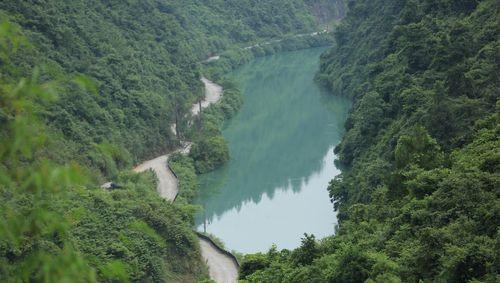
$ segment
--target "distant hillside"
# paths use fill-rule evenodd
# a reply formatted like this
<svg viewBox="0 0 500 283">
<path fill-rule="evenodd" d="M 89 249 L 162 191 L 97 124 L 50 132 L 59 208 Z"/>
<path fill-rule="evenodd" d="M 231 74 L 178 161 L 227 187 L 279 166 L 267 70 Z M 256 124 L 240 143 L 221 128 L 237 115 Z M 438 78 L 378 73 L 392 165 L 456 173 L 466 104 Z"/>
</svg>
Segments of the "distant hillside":
<svg viewBox="0 0 500 283">
<path fill-rule="evenodd" d="M 308 0 L 307 3 L 311 8 L 312 12 L 316 19 L 316 21 L 321 27 L 330 28 L 332 23 L 336 23 L 345 17 L 347 10 L 346 3 L 345 5 L 346 0 Z"/>
</svg>

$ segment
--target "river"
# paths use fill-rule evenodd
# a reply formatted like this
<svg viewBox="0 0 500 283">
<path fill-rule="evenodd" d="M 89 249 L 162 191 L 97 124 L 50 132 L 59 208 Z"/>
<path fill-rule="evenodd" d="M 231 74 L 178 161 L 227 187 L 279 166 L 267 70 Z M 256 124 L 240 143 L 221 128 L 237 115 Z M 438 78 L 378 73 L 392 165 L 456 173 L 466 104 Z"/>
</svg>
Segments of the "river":
<svg viewBox="0 0 500 283">
<path fill-rule="evenodd" d="M 331 94 L 317 86 L 313 79 L 319 63 L 319 56 L 326 49 L 319 48 L 278 54 L 253 60 L 230 74 L 243 92 L 245 102 L 238 114 L 225 125 L 222 133 L 229 143 L 231 159 L 227 166 L 200 177 L 200 195 L 197 201 L 205 209 L 196 216 L 197 229 L 215 235 L 223 241 L 228 249 L 244 253 L 267 251 L 273 243 L 280 249 L 284 248 L 291 249 L 299 246 L 304 233 L 314 234 L 318 239 L 333 234 L 337 220 L 328 196 L 327 186 L 329 181 L 340 172 L 335 166 L 333 149 L 342 137 L 344 124 L 350 104 L 347 99 Z"/>
</svg>

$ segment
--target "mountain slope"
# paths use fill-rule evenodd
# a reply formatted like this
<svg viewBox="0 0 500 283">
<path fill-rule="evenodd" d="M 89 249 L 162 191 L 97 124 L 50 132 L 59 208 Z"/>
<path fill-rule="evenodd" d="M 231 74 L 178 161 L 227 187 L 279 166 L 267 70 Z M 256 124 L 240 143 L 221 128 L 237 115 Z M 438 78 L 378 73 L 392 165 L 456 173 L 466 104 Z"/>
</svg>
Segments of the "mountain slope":
<svg viewBox="0 0 500 283">
<path fill-rule="evenodd" d="M 250 282 L 300 282 L 308 277 L 310 282 L 498 282 L 498 221 L 500 212 L 499 191 L 499 130 L 500 56 L 500 5 L 498 1 L 353 1 L 349 3 L 349 12 L 335 34 L 337 45 L 323 56 L 318 78 L 336 93 L 351 97 L 355 103 L 346 124 L 347 133 L 336 151 L 344 172 L 332 182 L 329 188 L 340 222 L 336 235 L 318 242 L 309 236 L 304 237 L 302 246 L 292 252 L 271 250 L 268 254 L 249 256 L 242 266 L 242 277 Z"/>
<path fill-rule="evenodd" d="M 188 135 L 187 124 L 191 107 L 202 95 L 200 63 L 209 53 L 262 37 L 272 37 L 317 29 L 309 7 L 299 0 L 279 1 L 263 1 L 259 7 L 251 4 L 255 1 L 210 1 L 130 0 L 72 1 L 54 0 L 32 1 L 0 0 L 0 167 L 0 278 L 6 282 L 32 281 L 37 282 L 83 281 L 192 282 L 208 278 L 208 272 L 202 261 L 198 242 L 192 229 L 194 208 L 186 203 L 193 197 L 196 186 L 194 168 L 186 165 L 181 174 L 192 178 L 181 183 L 180 201 L 175 204 L 167 203 L 156 194 L 153 177 L 122 172 L 130 169 L 133 163 L 166 151 L 178 143 L 169 127 L 175 120 L 181 135 Z M 236 91 L 227 89 L 225 97 L 231 101 L 222 110 L 211 110 L 207 112 L 221 112 L 220 116 L 230 116 L 241 102 Z M 106 192 L 97 186 L 104 179 L 112 179 L 120 187 Z M 212 122 L 210 131 L 217 133 L 217 126 Z"/>
<path fill-rule="evenodd" d="M 108 176 L 116 175 L 118 169 L 128 167 L 141 159 L 153 156 L 175 145 L 176 141 L 168 126 L 178 117 L 180 131 L 184 131 L 186 126 L 185 114 L 189 112 L 189 106 L 203 94 L 200 78 L 200 61 L 211 53 L 223 50 L 235 44 L 241 44 L 257 39 L 311 31 L 317 27 L 309 6 L 300 0 L 254 2 L 250 1 L 172 1 L 166 0 L 130 1 L 13 1 L 8 0 L 0 2 L 0 13 L 11 21 L 20 25 L 29 39 L 33 48 L 22 51 L 16 58 L 24 76 L 28 76 L 34 66 L 43 66 L 43 80 L 55 79 L 62 81 L 59 101 L 44 106 L 44 116 L 48 124 L 63 138 L 52 158 L 61 160 L 74 159 L 98 170 Z M 85 75 L 97 90 L 96 94 L 76 87 L 70 80 Z"/>
</svg>

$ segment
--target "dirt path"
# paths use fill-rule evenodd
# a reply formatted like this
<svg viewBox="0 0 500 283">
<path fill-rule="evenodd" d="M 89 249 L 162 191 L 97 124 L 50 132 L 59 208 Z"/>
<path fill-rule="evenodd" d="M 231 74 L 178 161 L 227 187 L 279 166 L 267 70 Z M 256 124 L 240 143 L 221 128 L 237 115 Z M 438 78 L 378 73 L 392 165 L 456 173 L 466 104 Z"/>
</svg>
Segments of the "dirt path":
<svg viewBox="0 0 500 283">
<path fill-rule="evenodd" d="M 205 239 L 199 238 L 202 255 L 206 262 L 209 267 L 210 278 L 215 281 L 221 283 L 233 283 L 237 282 L 238 274 L 238 266 L 232 258 L 223 253 L 216 247 L 211 243 Z"/>
<path fill-rule="evenodd" d="M 134 168 L 134 172 L 142 172 L 151 169 L 154 171 L 158 179 L 157 188 L 158 193 L 161 197 L 170 201 L 173 201 L 178 193 L 178 182 L 176 177 L 168 167 L 167 163 L 169 155 L 163 155 L 153 159 L 145 162 Z"/>
<path fill-rule="evenodd" d="M 215 246 L 205 239 L 199 238 L 202 256 L 209 268 L 210 278 L 219 283 L 230 283 L 237 282 L 238 272 L 238 266 L 232 258 L 222 252 Z M 160 196 L 170 201 L 174 201 L 178 193 L 178 180 L 168 166 L 168 159 L 171 153 L 157 157 L 151 160 L 146 161 L 134 168 L 134 172 L 142 172 L 151 169 L 154 171 L 158 179 L 157 190 Z M 210 104 L 218 102 L 222 96 L 223 91 L 222 87 L 203 77 L 201 79 L 205 86 L 205 98 L 201 103 L 202 109 L 208 107 Z M 183 146 L 172 153 L 179 152 L 185 155 L 189 153 L 191 146 L 191 142 L 183 142 Z M 198 115 L 200 111 L 199 104 L 192 105 L 191 111 L 193 115 Z"/>
<path fill-rule="evenodd" d="M 216 55 L 209 57 L 205 60 L 204 59 L 203 63 L 208 63 L 219 60 L 220 58 L 220 56 L 219 55 Z"/>
<path fill-rule="evenodd" d="M 151 160 L 146 161 L 134 168 L 134 172 L 142 172 L 151 169 L 154 171 L 158 179 L 157 190 L 160 196 L 170 201 L 174 200 L 178 193 L 178 180 L 169 168 L 167 164 L 169 153 L 155 158 Z M 219 101 L 222 96 L 223 88 L 202 76 L 201 80 L 205 86 L 205 98 L 201 103 L 201 108 L 203 109 Z M 192 105 L 191 112 L 194 117 L 200 113 L 200 104 L 197 103 Z M 181 149 L 177 150 L 173 152 L 182 152 L 185 154 L 189 153 L 190 145 L 187 151 L 185 146 Z M 175 123 L 170 127 L 175 134 Z"/>
<path fill-rule="evenodd" d="M 201 108 L 203 109 L 207 107 L 211 104 L 215 103 L 221 99 L 223 91 L 223 88 L 219 85 L 216 84 L 204 77 L 202 77 L 201 80 L 204 83 L 205 87 L 205 98 L 201 103 Z M 200 104 L 194 104 L 191 109 L 191 112 L 194 117 L 200 113 Z"/>
<path fill-rule="evenodd" d="M 151 160 L 146 161 L 134 168 L 134 172 L 143 172 L 147 170 L 152 169 L 155 173 L 158 179 L 157 190 L 161 197 L 170 201 L 174 201 L 178 193 L 178 181 L 176 177 L 173 173 L 168 166 L 168 159 L 171 154 L 179 152 L 183 154 L 188 154 L 191 148 L 192 142 L 183 142 L 182 147 L 169 154 L 163 155 L 158 157 Z"/>
</svg>

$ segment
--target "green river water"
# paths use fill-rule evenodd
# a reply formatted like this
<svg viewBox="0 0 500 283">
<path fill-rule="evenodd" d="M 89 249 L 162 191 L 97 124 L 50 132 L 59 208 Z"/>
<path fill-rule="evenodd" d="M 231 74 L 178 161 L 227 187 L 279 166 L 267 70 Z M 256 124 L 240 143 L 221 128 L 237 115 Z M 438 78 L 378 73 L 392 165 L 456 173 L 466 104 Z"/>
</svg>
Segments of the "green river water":
<svg viewBox="0 0 500 283">
<path fill-rule="evenodd" d="M 292 249 L 300 245 L 300 239 L 304 233 L 314 234 L 318 238 L 333 234 L 337 220 L 328 196 L 327 186 L 329 181 L 340 172 L 335 166 L 333 149 L 342 137 L 344 124 L 350 104 L 347 100 L 322 90 L 313 80 L 319 64 L 319 57 L 325 48 L 283 53 L 254 60 L 238 69 L 231 74 L 244 94 L 244 105 L 237 115 L 229 121 L 223 130 L 223 134 L 229 143 L 231 159 L 227 166 L 200 177 L 201 194 L 197 202 L 205 208 L 196 218 L 197 229 L 217 236 L 223 241 L 228 249 L 246 253 L 265 251 L 274 243 L 280 248 Z"/>
</svg>

